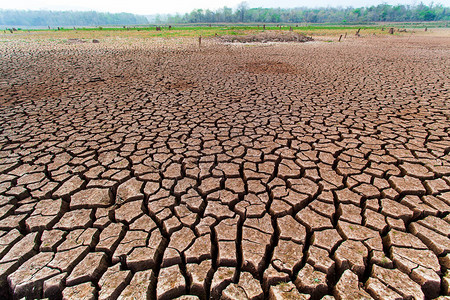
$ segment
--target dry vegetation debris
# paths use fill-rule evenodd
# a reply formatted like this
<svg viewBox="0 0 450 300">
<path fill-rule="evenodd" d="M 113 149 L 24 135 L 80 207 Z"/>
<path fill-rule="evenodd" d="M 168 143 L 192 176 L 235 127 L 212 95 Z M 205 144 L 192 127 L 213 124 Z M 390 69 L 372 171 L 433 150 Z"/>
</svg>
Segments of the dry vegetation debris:
<svg viewBox="0 0 450 300">
<path fill-rule="evenodd" d="M 219 41 L 230 43 L 257 43 L 280 42 L 300 42 L 298 43 L 313 41 L 313 38 L 296 32 L 281 31 L 277 31 L 268 31 L 260 32 L 255 34 L 239 35 L 225 35 L 218 38 Z"/>
</svg>

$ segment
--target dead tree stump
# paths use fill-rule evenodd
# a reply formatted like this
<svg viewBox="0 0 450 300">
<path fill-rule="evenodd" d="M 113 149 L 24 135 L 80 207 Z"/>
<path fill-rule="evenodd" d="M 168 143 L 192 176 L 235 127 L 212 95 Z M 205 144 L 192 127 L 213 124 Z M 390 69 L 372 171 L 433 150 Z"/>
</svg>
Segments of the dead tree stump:
<svg viewBox="0 0 450 300">
<path fill-rule="evenodd" d="M 341 34 L 339 39 L 339 43 L 341 40 L 343 35 Z"/>
</svg>

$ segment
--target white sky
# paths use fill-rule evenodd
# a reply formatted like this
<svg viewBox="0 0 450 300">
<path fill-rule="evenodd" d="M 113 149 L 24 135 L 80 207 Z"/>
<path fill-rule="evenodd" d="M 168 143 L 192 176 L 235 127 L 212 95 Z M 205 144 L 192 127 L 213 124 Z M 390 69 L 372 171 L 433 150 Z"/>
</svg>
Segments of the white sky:
<svg viewBox="0 0 450 300">
<path fill-rule="evenodd" d="M 6 0 L 0 0 L 0 9 L 54 10 L 91 10 L 107 12 L 127 12 L 144 15 L 175 13 L 185 13 L 197 8 L 210 9 L 214 10 L 226 6 L 234 8 L 243 0 L 220 0 L 216 1 L 206 0 L 107 0 Z M 317 0 L 312 1 L 302 0 L 247 0 L 249 7 L 319 7 L 336 6 L 346 7 L 350 6 L 357 7 L 375 5 L 384 3 L 393 4 L 419 4 L 421 0 Z M 433 3 L 439 3 L 450 7 L 450 0 L 437 0 Z M 430 4 L 433 0 L 422 0 L 423 3 Z"/>
</svg>

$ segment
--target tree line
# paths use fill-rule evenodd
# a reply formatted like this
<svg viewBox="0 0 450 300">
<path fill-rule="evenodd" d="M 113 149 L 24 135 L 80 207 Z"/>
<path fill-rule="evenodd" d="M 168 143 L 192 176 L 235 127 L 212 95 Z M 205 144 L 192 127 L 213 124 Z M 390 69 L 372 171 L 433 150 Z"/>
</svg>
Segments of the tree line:
<svg viewBox="0 0 450 300">
<path fill-rule="evenodd" d="M 121 25 L 144 24 L 148 24 L 147 17 L 136 15 L 129 13 L 106 13 L 91 11 L 80 12 L 76 11 L 49 11 L 39 10 L 35 11 L 29 10 L 0 10 L 0 25 L 21 26 L 88 26 L 111 25 Z"/>
<path fill-rule="evenodd" d="M 356 8 L 335 8 L 331 7 L 323 8 L 249 8 L 246 2 L 242 2 L 235 9 L 224 7 L 214 11 L 207 9 L 196 9 L 183 15 L 179 14 L 174 15 L 158 16 L 152 18 L 151 22 L 176 24 L 189 23 L 318 23 L 348 23 L 383 22 L 450 21 L 450 8 L 442 5 L 426 5 L 422 3 L 415 5 L 393 5 L 383 4 L 375 6 Z M 79 26 L 124 25 L 148 24 L 149 20 L 144 16 L 127 13 L 106 13 L 91 11 L 81 12 L 77 11 L 13 10 L 0 10 L 0 24 L 8 26 Z"/>
<path fill-rule="evenodd" d="M 247 23 L 300 23 L 304 22 L 313 23 L 341 23 L 384 22 L 435 21 L 450 20 L 450 8 L 442 5 L 426 5 L 422 3 L 417 5 L 393 5 L 383 4 L 375 6 L 356 8 L 334 8 L 332 7 L 322 8 L 250 8 L 244 1 L 235 9 L 224 7 L 214 11 L 207 9 L 197 9 L 183 15 L 178 14 L 166 16 L 165 20 L 159 20 L 169 23 L 234 23 L 238 22 Z"/>
</svg>

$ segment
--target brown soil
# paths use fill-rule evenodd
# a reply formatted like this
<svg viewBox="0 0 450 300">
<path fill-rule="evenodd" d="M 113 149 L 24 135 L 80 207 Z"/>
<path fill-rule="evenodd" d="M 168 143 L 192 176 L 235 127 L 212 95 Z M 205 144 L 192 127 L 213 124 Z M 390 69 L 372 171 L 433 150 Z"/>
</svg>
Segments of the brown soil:
<svg viewBox="0 0 450 300">
<path fill-rule="evenodd" d="M 340 299 L 432 298 L 449 293 L 450 279 L 446 273 L 450 266 L 450 119 L 450 37 L 350 37 L 342 42 L 287 43 L 232 45 L 206 39 L 200 48 L 195 40 L 139 40 L 103 39 L 98 43 L 68 43 L 7 41 L 0 44 L 0 298 L 101 298 L 170 299 L 184 295 L 196 295 L 182 299 L 304 299 L 319 299 L 328 294 Z"/>
</svg>

